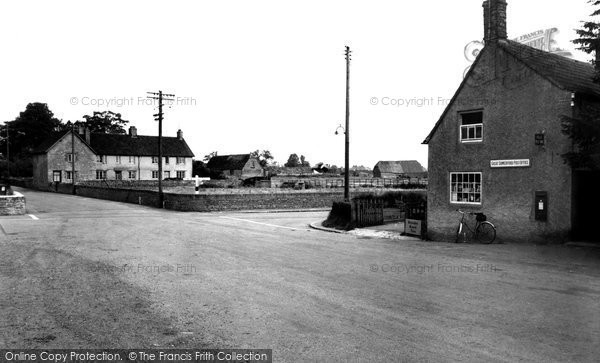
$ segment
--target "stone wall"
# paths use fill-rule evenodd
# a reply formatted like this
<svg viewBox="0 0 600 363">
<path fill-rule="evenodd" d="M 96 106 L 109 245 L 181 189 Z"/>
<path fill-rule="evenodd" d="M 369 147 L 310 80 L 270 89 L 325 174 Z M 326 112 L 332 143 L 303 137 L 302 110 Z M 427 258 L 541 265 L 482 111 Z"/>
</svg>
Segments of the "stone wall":
<svg viewBox="0 0 600 363">
<path fill-rule="evenodd" d="M 17 192 L 13 192 L 13 195 L 0 195 L 0 215 L 21 215 L 26 213 L 26 203 L 25 198 L 22 194 Z"/>
</svg>

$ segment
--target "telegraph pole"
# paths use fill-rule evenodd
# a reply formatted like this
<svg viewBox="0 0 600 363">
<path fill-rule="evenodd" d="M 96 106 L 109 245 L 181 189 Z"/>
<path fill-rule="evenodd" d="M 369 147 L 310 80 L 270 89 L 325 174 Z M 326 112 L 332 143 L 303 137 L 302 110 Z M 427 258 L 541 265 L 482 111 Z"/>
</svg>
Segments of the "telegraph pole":
<svg viewBox="0 0 600 363">
<path fill-rule="evenodd" d="M 349 143 L 350 145 L 349 136 L 350 134 L 349 129 L 350 107 L 350 69 L 351 51 L 348 46 L 345 47 L 346 65 L 346 104 L 345 127 L 345 164 L 344 187 L 344 201 L 350 201 L 349 192 L 349 175 L 350 171 L 349 162 Z"/>
<path fill-rule="evenodd" d="M 158 100 L 159 103 L 158 108 L 159 110 L 157 114 L 154 114 L 155 120 L 157 120 L 159 124 L 158 127 L 158 182 L 159 204 L 158 208 L 163 208 L 164 200 L 162 185 L 163 172 L 162 169 L 162 132 L 163 110 L 163 101 L 174 101 L 175 94 L 165 94 L 160 90 L 157 92 L 146 92 L 150 95 L 146 96 L 150 99 Z"/>
<path fill-rule="evenodd" d="M 74 146 L 75 138 L 75 123 L 72 123 L 71 138 L 71 157 L 72 179 L 71 178 L 72 184 L 72 194 L 76 194 L 75 191 L 75 144 Z"/>
</svg>

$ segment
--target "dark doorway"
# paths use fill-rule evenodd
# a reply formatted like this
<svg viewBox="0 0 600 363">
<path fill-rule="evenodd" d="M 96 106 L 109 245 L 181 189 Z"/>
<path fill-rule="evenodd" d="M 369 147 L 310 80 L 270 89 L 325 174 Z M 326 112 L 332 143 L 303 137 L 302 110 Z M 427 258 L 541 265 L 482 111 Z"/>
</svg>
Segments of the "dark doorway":
<svg viewBox="0 0 600 363">
<path fill-rule="evenodd" d="M 574 171 L 572 183 L 573 191 L 572 216 L 572 237 L 576 240 L 594 242 L 600 243 L 600 230 L 598 222 L 598 211 L 600 207 L 600 171 Z"/>
</svg>

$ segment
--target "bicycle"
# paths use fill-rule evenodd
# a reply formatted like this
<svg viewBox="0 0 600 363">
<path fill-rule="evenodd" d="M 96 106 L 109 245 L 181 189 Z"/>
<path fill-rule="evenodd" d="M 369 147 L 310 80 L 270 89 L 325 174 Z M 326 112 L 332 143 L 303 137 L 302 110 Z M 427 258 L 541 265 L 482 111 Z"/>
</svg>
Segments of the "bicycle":
<svg viewBox="0 0 600 363">
<path fill-rule="evenodd" d="M 487 221 L 486 215 L 482 213 L 466 212 L 457 209 L 457 212 L 461 213 L 462 216 L 456 233 L 456 238 L 455 242 L 459 244 L 461 235 L 463 236 L 463 242 L 466 242 L 467 229 L 470 232 L 472 237 L 479 242 L 485 244 L 490 244 L 496 239 L 496 227 L 491 222 Z M 476 217 L 476 223 L 474 229 L 472 229 L 465 220 L 466 213 Z"/>
</svg>

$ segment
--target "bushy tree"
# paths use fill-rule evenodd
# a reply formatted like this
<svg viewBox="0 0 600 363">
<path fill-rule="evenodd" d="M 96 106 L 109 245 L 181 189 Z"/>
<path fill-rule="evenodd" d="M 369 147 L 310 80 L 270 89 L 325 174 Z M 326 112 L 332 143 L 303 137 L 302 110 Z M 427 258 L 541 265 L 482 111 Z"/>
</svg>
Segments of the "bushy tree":
<svg viewBox="0 0 600 363">
<path fill-rule="evenodd" d="M 300 163 L 300 159 L 297 154 L 294 153 L 289 156 L 288 161 L 283 165 L 286 167 L 297 167 L 301 165 Z"/>
<path fill-rule="evenodd" d="M 565 116 L 562 117 L 562 132 L 570 138 L 573 142 L 574 150 L 562 155 L 566 163 L 575 168 L 588 168 L 599 169 L 598 160 L 600 145 L 600 109 L 588 103 L 582 103 L 580 111 L 576 118 Z M 593 62 L 596 71 L 593 80 L 594 82 L 600 84 L 600 23 L 596 21 L 586 21 L 582 23 L 582 28 L 576 31 L 579 37 L 572 42 L 580 47 L 577 48 L 589 54 L 594 54 L 595 58 Z M 591 15 L 593 17 L 600 15 L 600 0 L 590 0 L 589 2 L 596 8 Z"/>
<path fill-rule="evenodd" d="M 250 155 L 258 159 L 260 164 L 263 168 L 269 165 L 269 164 L 274 158 L 270 151 L 268 150 L 259 151 L 261 150 L 256 150 L 252 152 L 251 151 Z"/>
<path fill-rule="evenodd" d="M 84 122 L 76 122 L 76 124 L 82 124 L 88 128 L 90 132 L 114 134 L 125 134 L 126 130 L 125 128 L 129 121 L 123 120 L 121 114 L 110 111 L 96 112 L 91 115 L 83 115 Z"/>
</svg>

